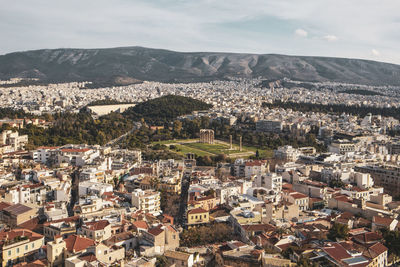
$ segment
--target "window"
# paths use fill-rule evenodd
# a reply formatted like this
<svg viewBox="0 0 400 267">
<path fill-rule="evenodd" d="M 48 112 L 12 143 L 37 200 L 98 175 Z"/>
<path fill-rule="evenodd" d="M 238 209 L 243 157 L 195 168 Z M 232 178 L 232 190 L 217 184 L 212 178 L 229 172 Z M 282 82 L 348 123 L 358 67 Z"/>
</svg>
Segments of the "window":
<svg viewBox="0 0 400 267">
<path fill-rule="evenodd" d="M 28 245 L 25 245 L 25 250 L 28 250 Z"/>
<path fill-rule="evenodd" d="M 11 256 L 11 250 L 8 250 L 8 256 Z"/>
<path fill-rule="evenodd" d="M 19 254 L 20 250 L 19 248 L 16 248 L 16 253 Z"/>
<path fill-rule="evenodd" d="M 35 245 L 33 242 L 31 246 L 33 249 Z"/>
</svg>

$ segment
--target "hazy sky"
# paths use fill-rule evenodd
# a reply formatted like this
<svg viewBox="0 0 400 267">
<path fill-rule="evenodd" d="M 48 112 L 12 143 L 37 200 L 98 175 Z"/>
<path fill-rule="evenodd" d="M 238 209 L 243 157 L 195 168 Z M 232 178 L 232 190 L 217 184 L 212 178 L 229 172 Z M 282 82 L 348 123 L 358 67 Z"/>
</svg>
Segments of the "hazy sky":
<svg viewBox="0 0 400 267">
<path fill-rule="evenodd" d="M 291 54 L 362 58 L 396 63 L 400 63 L 400 0 L 200 0 L 71 0 L 65 1 L 43 0 L 0 0 L 0 54 L 24 50 L 47 48 L 95 48 L 125 46 L 141 46 L 182 51 L 208 51 Z"/>
</svg>

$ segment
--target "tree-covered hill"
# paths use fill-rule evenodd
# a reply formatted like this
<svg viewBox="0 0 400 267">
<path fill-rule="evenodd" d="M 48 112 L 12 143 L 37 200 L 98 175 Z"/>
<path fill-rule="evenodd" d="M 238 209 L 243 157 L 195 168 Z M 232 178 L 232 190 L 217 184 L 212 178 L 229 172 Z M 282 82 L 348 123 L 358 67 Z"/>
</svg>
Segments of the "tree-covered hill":
<svg viewBox="0 0 400 267">
<path fill-rule="evenodd" d="M 143 118 L 146 123 L 155 124 L 171 123 L 176 117 L 187 114 L 197 110 L 205 110 L 211 108 L 211 105 L 201 101 L 187 97 L 169 95 L 143 102 L 121 114 L 112 112 L 95 120 L 90 113 L 83 109 L 78 114 L 68 113 L 61 113 L 53 114 L 49 120 L 53 124 L 47 128 L 43 128 L 33 125 L 28 125 L 18 131 L 22 134 L 28 134 L 30 148 L 45 145 L 62 145 L 70 143 L 80 144 L 81 143 L 104 145 L 109 141 L 118 137 L 131 130 L 134 126 L 134 121 L 139 121 Z M 32 117 L 32 115 L 21 111 L 17 111 L 10 109 L 0 109 L 0 118 L 6 117 L 13 118 L 21 118 Z M 10 129 L 10 126 L 3 124 L 0 130 Z M 108 103 L 108 101 L 98 101 L 93 104 L 100 104 Z"/>
<path fill-rule="evenodd" d="M 188 97 L 179 96 L 173 95 L 168 95 L 162 97 L 153 99 L 145 102 L 140 103 L 133 107 L 132 107 L 125 111 L 123 115 L 133 120 L 139 120 L 142 118 L 147 122 L 158 124 L 164 123 L 172 120 L 179 116 L 192 113 L 194 111 L 205 110 L 209 109 L 213 106 L 207 103 Z"/>
</svg>

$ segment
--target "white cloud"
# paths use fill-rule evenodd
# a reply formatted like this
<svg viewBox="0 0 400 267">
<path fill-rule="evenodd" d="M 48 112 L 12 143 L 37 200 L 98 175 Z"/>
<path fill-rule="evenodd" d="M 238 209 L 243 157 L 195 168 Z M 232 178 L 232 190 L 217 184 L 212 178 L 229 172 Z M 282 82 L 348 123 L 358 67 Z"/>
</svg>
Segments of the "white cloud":
<svg viewBox="0 0 400 267">
<path fill-rule="evenodd" d="M 322 38 L 325 40 L 329 42 L 333 42 L 338 40 L 337 36 L 333 35 L 326 35 Z"/>
<path fill-rule="evenodd" d="M 308 36 L 308 32 L 303 29 L 298 28 L 300 29 L 295 30 L 295 35 L 297 36 L 306 38 Z"/>
<path fill-rule="evenodd" d="M 380 52 L 378 50 L 374 49 L 371 50 L 372 55 L 376 56 L 380 56 Z"/>
</svg>

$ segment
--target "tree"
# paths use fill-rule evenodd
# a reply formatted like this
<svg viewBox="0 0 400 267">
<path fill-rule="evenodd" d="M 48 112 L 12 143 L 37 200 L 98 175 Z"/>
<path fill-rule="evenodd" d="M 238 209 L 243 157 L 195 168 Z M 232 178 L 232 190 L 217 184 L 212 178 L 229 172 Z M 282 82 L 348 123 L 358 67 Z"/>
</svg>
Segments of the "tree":
<svg viewBox="0 0 400 267">
<path fill-rule="evenodd" d="M 259 151 L 257 148 L 255 156 L 258 160 L 260 156 L 259 154 Z"/>
<path fill-rule="evenodd" d="M 166 267 L 168 263 L 168 262 L 167 258 L 163 255 L 158 255 L 160 256 L 156 256 L 156 262 L 155 266 L 158 267 Z"/>
<path fill-rule="evenodd" d="M 384 245 L 389 249 L 389 253 L 393 253 L 397 256 L 400 256 L 400 232 L 398 231 L 391 231 L 387 229 L 382 229 L 381 232 L 384 239 Z"/>
<path fill-rule="evenodd" d="M 340 180 L 332 180 L 329 182 L 329 186 L 333 188 L 344 188 L 345 186 L 344 182 Z"/>
<path fill-rule="evenodd" d="M 180 245 L 183 246 L 193 247 L 194 246 L 210 244 L 227 241 L 233 239 L 233 229 L 229 225 L 222 223 L 216 223 L 212 225 L 200 226 L 195 228 L 191 228 L 183 231 L 180 235 Z"/>
<path fill-rule="evenodd" d="M 348 226 L 343 224 L 335 223 L 329 231 L 328 236 L 329 239 L 332 240 L 336 240 L 337 238 L 342 239 L 346 239 L 348 236 L 349 231 Z"/>
<path fill-rule="evenodd" d="M 176 135 L 176 136 L 180 136 L 182 128 L 182 122 L 178 120 L 175 120 L 173 124 L 173 128 L 174 132 Z"/>
</svg>

